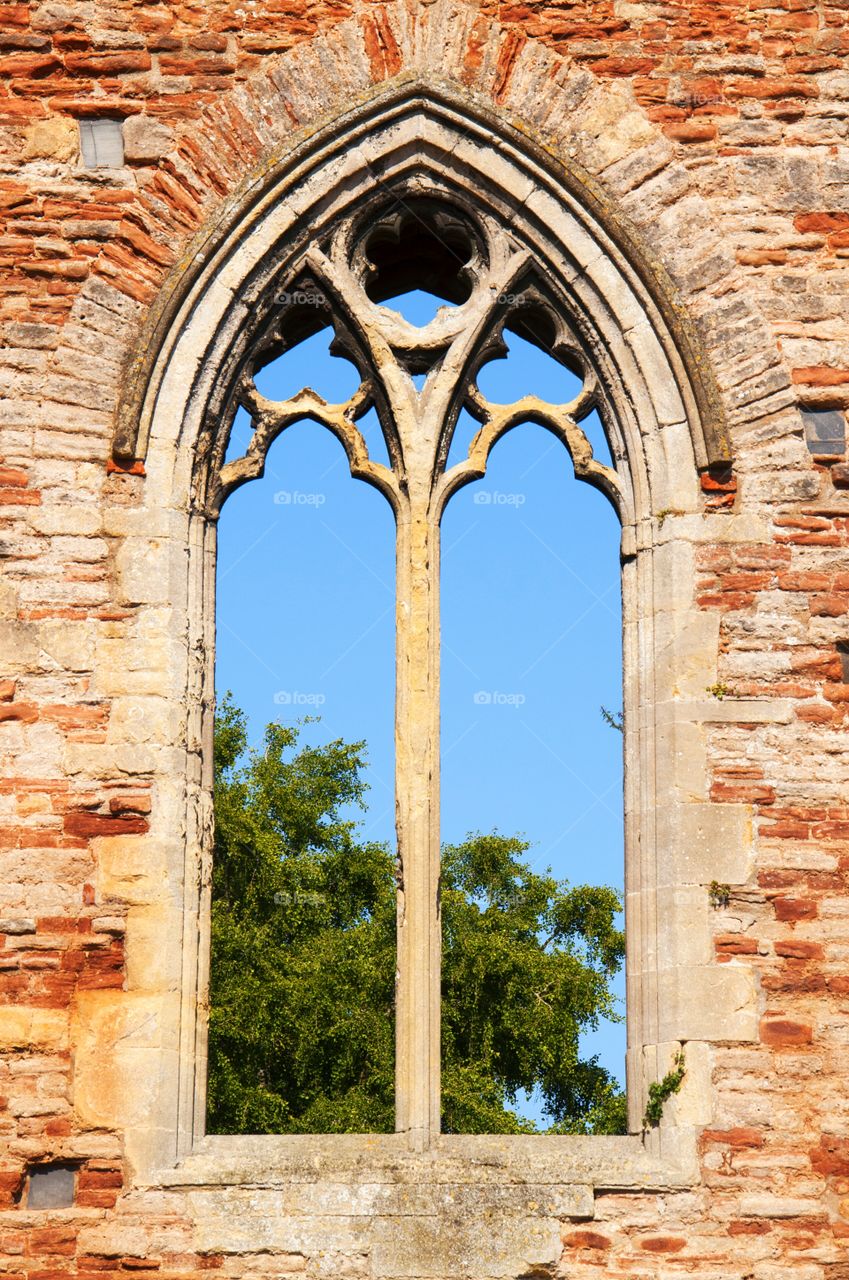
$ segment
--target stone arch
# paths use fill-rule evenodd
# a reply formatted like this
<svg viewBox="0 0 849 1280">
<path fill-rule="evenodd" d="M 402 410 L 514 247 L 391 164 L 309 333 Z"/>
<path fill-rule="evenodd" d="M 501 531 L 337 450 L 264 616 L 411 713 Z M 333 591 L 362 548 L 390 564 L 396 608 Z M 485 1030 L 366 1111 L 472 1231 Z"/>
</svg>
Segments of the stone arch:
<svg viewBox="0 0 849 1280">
<path fill-rule="evenodd" d="M 229 202 L 209 233 L 185 256 L 164 287 L 161 305 L 152 309 L 128 373 L 114 441 L 114 455 L 125 464 L 144 458 L 156 400 L 161 392 L 174 344 L 188 316 L 199 326 L 198 300 L 228 289 L 233 296 L 201 362 L 217 371 L 223 360 L 212 355 L 212 344 L 226 345 L 250 328 L 246 317 L 262 305 L 270 283 L 303 248 L 304 237 L 339 214 L 353 193 L 377 181 L 385 185 L 413 171 L 441 178 L 468 193 L 475 186 L 475 201 L 505 223 L 521 222 L 529 244 L 574 295 L 575 314 L 585 318 L 585 338 L 603 364 L 603 348 L 621 334 L 627 347 L 605 370 L 622 389 L 617 401 L 622 419 L 631 418 L 623 385 L 630 381 L 632 401 L 639 380 L 663 425 L 687 424 L 696 469 L 729 462 L 732 450 L 712 367 L 671 279 L 644 248 L 638 233 L 579 163 L 558 164 L 492 111 L 470 103 L 444 84 L 426 86 L 416 80 L 396 83 L 256 172 Z M 328 191 L 305 198 L 303 192 L 320 170 Z M 643 449 L 634 438 L 620 446 L 632 460 Z M 222 409 L 219 390 L 214 409 Z"/>
<path fill-rule="evenodd" d="M 638 104 L 631 83 L 599 76 L 464 0 L 439 0 L 422 7 L 394 1 L 367 7 L 311 36 L 198 109 L 200 118 L 175 127 L 174 143 L 152 167 L 138 169 L 139 182 L 117 236 L 137 250 L 131 278 L 124 257 L 106 249 L 98 256 L 57 354 L 57 368 L 73 356 L 73 336 L 88 327 L 91 304 L 102 284 L 112 287 L 101 314 L 121 313 L 127 353 L 124 388 L 145 380 L 145 353 L 152 348 L 169 307 L 239 200 L 262 187 L 278 162 L 321 130 L 344 120 L 353 102 L 364 106 L 404 86 L 437 86 L 481 117 L 511 127 L 567 175 L 575 174 L 585 199 L 598 198 L 607 228 L 628 223 L 657 279 L 666 277 L 671 297 L 721 390 L 709 410 L 723 439 L 760 421 L 759 439 L 775 440 L 800 431 L 795 394 L 779 348 L 760 311 L 757 284 L 734 260 L 734 214 L 722 195 L 730 161 L 712 160 L 710 188 L 704 191 L 684 154 Z M 116 407 L 118 452 L 130 450 L 136 427 L 126 394 Z M 197 146 L 198 123 L 205 141 Z"/>
</svg>

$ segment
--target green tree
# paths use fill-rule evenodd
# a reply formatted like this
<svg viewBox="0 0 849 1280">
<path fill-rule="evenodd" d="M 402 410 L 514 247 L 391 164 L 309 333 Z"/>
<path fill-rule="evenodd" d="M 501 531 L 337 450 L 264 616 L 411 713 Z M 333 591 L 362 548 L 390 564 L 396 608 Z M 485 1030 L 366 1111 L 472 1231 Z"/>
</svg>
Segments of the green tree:
<svg viewBox="0 0 849 1280">
<path fill-rule="evenodd" d="M 270 724 L 262 750 L 248 751 L 245 717 L 227 698 L 218 712 L 215 741 L 215 841 L 213 877 L 208 1126 L 212 1132 L 390 1132 L 394 1126 L 395 865 L 386 846 L 357 839 L 356 824 L 340 815 L 363 802 L 364 745 L 335 741 L 321 747 L 299 746 L 299 728 Z M 596 1059 L 580 1059 L 579 1034 L 603 1017 L 618 1018 L 609 982 L 621 965 L 624 939 L 615 922 L 621 901 L 611 888 L 574 886 L 534 872 L 522 859 L 528 844 L 491 833 L 443 849 L 443 1127 L 450 1132 L 533 1132 L 535 1127 L 516 1112 L 519 1090 L 540 1091 L 555 1132 L 622 1132 L 625 1096 Z"/>
</svg>

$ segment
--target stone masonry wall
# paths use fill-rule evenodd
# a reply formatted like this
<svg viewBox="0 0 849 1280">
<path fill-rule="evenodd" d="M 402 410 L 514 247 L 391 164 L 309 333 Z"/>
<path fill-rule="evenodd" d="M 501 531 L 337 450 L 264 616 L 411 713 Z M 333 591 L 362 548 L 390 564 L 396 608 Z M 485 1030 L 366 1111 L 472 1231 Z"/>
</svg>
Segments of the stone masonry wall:
<svg viewBox="0 0 849 1280">
<path fill-rule="evenodd" d="M 804 447 L 802 409 L 849 408 L 849 2 L 837 0 L 481 4 L 268 2 L 185 4 L 47 0 L 0 6 L 0 313 L 4 398 L 0 404 L 1 633 L 4 659 L 0 693 L 2 868 L 0 904 L 0 1274 L 13 1280 L 228 1276 L 520 1276 L 490 1258 L 481 1232 L 474 1261 L 387 1265 L 363 1246 L 328 1253 L 320 1236 L 293 1232 L 292 1245 L 210 1247 L 199 1200 L 181 1188 L 135 1186 L 122 1133 L 93 1119 L 103 1046 L 75 1035 L 81 1009 L 108 1008 L 119 1029 L 121 993 L 135 981 L 123 938 L 155 913 L 158 872 L 144 850 L 169 752 L 157 749 L 155 709 L 146 705 L 169 633 L 122 548 L 145 490 L 144 465 L 118 466 L 110 455 L 115 418 L 146 316 L 192 239 L 271 150 L 398 76 L 439 77 L 517 122 L 554 153 L 577 158 L 675 283 L 715 370 L 733 438 L 734 478 L 703 476 L 705 526 L 697 544 L 693 609 L 718 618 L 717 717 L 706 735 L 710 803 L 749 807 L 755 854 L 753 874 L 708 907 L 717 965 L 743 966 L 757 977 L 757 1040 L 715 1039 L 706 1058 L 709 1122 L 699 1127 L 700 1179 L 687 1189 L 595 1192 L 593 1212 L 534 1208 L 560 1235 L 557 1258 L 530 1259 L 523 1278 L 849 1280 L 849 474 L 845 457 L 816 458 Z M 124 165 L 92 170 L 81 163 L 79 123 L 103 117 L 123 120 Z M 27 1170 L 59 1161 L 78 1169 L 74 1205 L 49 1211 L 28 1205 Z M 658 541 L 673 535 L 675 511 L 661 513 Z M 768 719 L 751 709 L 768 699 Z"/>
</svg>

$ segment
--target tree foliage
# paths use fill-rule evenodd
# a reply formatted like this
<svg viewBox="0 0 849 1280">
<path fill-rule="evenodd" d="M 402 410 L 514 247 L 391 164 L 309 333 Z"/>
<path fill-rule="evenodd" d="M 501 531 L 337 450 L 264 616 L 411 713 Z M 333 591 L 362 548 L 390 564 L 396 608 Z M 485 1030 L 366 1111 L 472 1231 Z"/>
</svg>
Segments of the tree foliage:
<svg viewBox="0 0 849 1280">
<path fill-rule="evenodd" d="M 226 698 L 217 717 L 215 745 L 215 814 L 208 1115 L 211 1132 L 390 1132 L 394 1126 L 395 865 L 386 846 L 357 839 L 356 824 L 341 815 L 363 801 L 364 744 L 335 741 L 320 747 L 299 745 L 299 728 L 270 724 L 261 750 L 248 751 L 245 717 Z M 624 1097 L 598 1060 L 580 1058 L 579 1032 L 617 1014 L 609 983 L 622 963 L 624 938 L 616 923 L 620 900 L 611 888 L 569 885 L 533 871 L 523 859 L 528 844 L 515 838 L 479 834 L 443 850 L 443 1128 L 450 1132 L 533 1132 L 535 1127 L 516 1110 L 521 1089 L 541 1093 L 554 1132 L 620 1132 L 624 1127 Z"/>
</svg>

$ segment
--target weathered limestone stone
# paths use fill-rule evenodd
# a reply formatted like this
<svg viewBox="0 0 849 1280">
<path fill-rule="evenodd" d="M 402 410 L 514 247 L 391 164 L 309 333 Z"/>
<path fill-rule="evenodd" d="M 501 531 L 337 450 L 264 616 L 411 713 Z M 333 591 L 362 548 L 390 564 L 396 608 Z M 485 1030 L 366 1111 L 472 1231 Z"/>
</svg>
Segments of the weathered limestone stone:
<svg viewBox="0 0 849 1280">
<path fill-rule="evenodd" d="M 0 1045 L 5 1049 L 29 1049 L 38 1051 L 66 1049 L 68 1043 L 69 1020 L 67 1011 L 60 1010 L 19 1007 L 0 1007 Z"/>
<path fill-rule="evenodd" d="M 713 881 L 732 884 L 744 884 L 750 879 L 753 858 L 752 812 L 747 805 L 715 805 L 707 803 L 687 803 L 679 805 L 666 805 L 658 813 L 658 841 L 661 854 L 661 882 L 671 886 L 695 884 L 708 885 Z"/>
<path fill-rule="evenodd" d="M 749 1195 L 742 1197 L 740 1209 L 746 1216 L 756 1218 L 783 1218 L 804 1217 L 818 1210 L 818 1202 L 813 1199 L 794 1198 L 768 1195 Z"/>
<path fill-rule="evenodd" d="M 111 1125 L 129 1129 L 148 1120 L 155 1112 L 157 1086 L 156 1065 L 162 1038 L 162 1018 L 168 1014 L 160 998 L 113 991 L 90 991 L 80 998 L 72 1016 L 71 1033 L 74 1046 L 74 1095 L 76 1112 L 88 1123 L 96 1126 Z M 133 1082 L 132 1088 L 126 1088 L 129 1080 Z"/>
<path fill-rule="evenodd" d="M 25 934 L 35 934 L 37 927 L 35 919 L 17 918 L 7 918 L 5 919 L 0 919 L 0 931 L 8 937 Z"/>
<path fill-rule="evenodd" d="M 711 1076 L 713 1056 L 709 1045 L 695 1040 L 688 1040 L 685 1050 L 685 1072 L 680 1089 L 668 1099 L 664 1107 L 664 1113 L 673 1127 L 708 1126 L 713 1121 L 713 1105 Z M 680 1049 L 680 1043 L 658 1046 L 656 1070 L 658 1078 L 662 1078 L 668 1071 L 674 1068 L 676 1055 Z"/>
<path fill-rule="evenodd" d="M 661 1004 L 659 1023 L 662 1034 L 671 1039 L 674 1030 L 681 1040 L 712 1041 L 726 1040 L 743 1042 L 756 1040 L 758 1033 L 757 1001 L 754 976 L 749 968 L 727 965 L 719 967 L 714 965 L 683 969 L 677 974 L 670 970 L 661 979 L 659 985 Z"/>
</svg>

